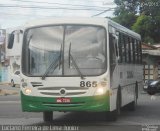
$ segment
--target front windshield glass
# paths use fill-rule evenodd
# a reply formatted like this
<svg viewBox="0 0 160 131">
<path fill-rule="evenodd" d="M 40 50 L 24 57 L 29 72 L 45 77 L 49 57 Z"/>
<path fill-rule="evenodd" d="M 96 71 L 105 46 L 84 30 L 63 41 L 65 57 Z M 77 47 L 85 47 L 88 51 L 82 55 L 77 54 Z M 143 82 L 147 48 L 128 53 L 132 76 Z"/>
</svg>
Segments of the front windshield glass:
<svg viewBox="0 0 160 131">
<path fill-rule="evenodd" d="M 22 66 L 22 70 L 24 74 L 31 76 L 43 76 L 44 74 L 47 76 L 78 76 L 80 75 L 78 71 L 79 70 L 84 76 L 96 75 L 100 75 L 106 71 L 106 33 L 104 28 L 99 26 L 81 25 L 58 25 L 56 26 L 52 26 L 38 27 L 29 29 L 25 32 L 23 48 L 22 61 L 23 59 Z M 73 59 L 69 59 L 71 55 Z M 74 63 L 72 62 L 74 58 Z M 78 70 L 76 68 L 80 68 Z M 75 66 L 76 63 L 76 67 Z"/>
</svg>

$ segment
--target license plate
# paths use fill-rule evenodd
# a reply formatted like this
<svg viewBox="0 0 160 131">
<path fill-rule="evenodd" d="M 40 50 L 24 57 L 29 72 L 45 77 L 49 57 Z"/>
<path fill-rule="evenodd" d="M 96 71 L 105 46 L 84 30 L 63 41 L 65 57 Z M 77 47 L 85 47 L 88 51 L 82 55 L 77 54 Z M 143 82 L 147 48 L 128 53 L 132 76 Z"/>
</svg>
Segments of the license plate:
<svg viewBox="0 0 160 131">
<path fill-rule="evenodd" d="M 71 101 L 71 99 L 69 98 L 57 98 L 56 101 L 58 103 L 70 103 Z"/>
</svg>

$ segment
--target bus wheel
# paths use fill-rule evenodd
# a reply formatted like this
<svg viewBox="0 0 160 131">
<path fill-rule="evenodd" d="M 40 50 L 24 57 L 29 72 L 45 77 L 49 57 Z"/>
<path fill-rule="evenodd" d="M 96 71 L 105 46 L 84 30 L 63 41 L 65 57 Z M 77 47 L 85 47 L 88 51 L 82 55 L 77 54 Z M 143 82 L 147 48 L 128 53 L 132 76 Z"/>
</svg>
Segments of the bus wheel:
<svg viewBox="0 0 160 131">
<path fill-rule="evenodd" d="M 120 115 L 121 111 L 121 91 L 119 87 L 117 94 L 117 98 L 116 107 L 117 115 Z"/>
<path fill-rule="evenodd" d="M 43 118 L 44 122 L 49 122 L 53 120 L 53 112 L 51 111 L 45 111 L 47 112 L 43 112 Z"/>
<path fill-rule="evenodd" d="M 105 116 L 107 121 L 116 121 L 117 119 L 117 111 L 115 109 L 114 111 L 106 112 L 106 116 Z"/>
<path fill-rule="evenodd" d="M 134 95 L 134 101 L 130 103 L 127 105 L 128 109 L 128 110 L 133 111 L 135 111 L 137 105 L 138 91 L 138 85 L 136 81 L 136 83 Z"/>
</svg>

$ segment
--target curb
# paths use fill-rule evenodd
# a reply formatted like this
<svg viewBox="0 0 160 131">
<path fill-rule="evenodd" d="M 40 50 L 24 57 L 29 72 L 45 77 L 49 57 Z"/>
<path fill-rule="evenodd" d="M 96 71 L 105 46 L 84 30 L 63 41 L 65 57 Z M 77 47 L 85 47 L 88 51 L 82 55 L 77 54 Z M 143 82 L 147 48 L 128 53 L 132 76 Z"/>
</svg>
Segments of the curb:
<svg viewBox="0 0 160 131">
<path fill-rule="evenodd" d="M 10 83 L 8 82 L 0 82 L 0 85 L 10 85 Z"/>
<path fill-rule="evenodd" d="M 16 95 L 20 92 L 19 91 L 11 90 L 4 89 L 0 89 L 0 96 L 12 95 Z"/>
</svg>

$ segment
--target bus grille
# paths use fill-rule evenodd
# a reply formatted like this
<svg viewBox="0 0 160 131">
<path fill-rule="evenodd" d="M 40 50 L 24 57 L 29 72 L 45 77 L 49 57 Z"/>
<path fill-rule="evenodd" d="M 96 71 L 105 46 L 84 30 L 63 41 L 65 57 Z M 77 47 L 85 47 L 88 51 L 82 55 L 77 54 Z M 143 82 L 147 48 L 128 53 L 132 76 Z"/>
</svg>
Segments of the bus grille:
<svg viewBox="0 0 160 131">
<path fill-rule="evenodd" d="M 81 88 L 83 87 L 41 87 L 37 89 L 39 90 L 39 92 L 44 95 L 55 96 L 73 96 L 85 94 L 88 90 L 88 88 L 83 88 L 85 87 Z M 65 92 L 65 94 L 61 94 L 61 90 L 64 90 Z"/>
<path fill-rule="evenodd" d="M 75 102 L 73 103 L 74 102 L 68 103 L 62 103 L 64 104 L 60 103 L 53 103 L 49 102 L 51 103 L 47 102 L 48 103 L 44 102 L 43 103 L 44 106 L 53 107 L 75 107 L 82 106 L 86 103 L 84 102 Z"/>
<path fill-rule="evenodd" d="M 42 86 L 44 85 L 40 82 L 31 82 L 32 86 L 35 87 Z"/>
</svg>

